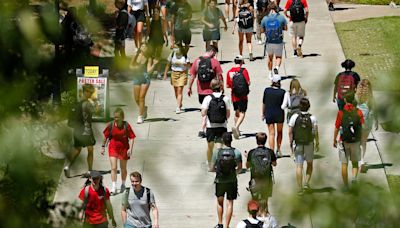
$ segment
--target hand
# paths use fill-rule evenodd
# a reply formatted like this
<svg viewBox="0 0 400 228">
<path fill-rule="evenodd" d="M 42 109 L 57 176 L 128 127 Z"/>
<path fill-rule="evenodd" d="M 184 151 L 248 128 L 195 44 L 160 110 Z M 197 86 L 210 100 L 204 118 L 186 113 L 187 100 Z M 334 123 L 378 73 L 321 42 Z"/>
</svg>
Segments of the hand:
<svg viewBox="0 0 400 228">
<path fill-rule="evenodd" d="M 155 224 L 151 227 L 155 228 L 159 228 L 159 224 Z"/>
<path fill-rule="evenodd" d="M 210 28 L 211 29 L 215 27 L 214 24 L 211 23 L 207 25 L 209 29 Z"/>
<path fill-rule="evenodd" d="M 337 148 L 337 140 L 335 138 L 333 144 L 334 148 Z"/>
<path fill-rule="evenodd" d="M 154 59 L 153 61 L 153 65 L 155 65 L 159 63 L 159 59 Z"/>
<path fill-rule="evenodd" d="M 115 219 L 113 217 L 112 221 L 112 225 L 113 227 L 117 227 L 117 225 Z"/>
<path fill-rule="evenodd" d="M 101 155 L 103 155 L 104 157 L 105 151 L 105 147 L 102 147 L 101 151 Z"/>
<path fill-rule="evenodd" d="M 128 158 L 130 158 L 132 154 L 132 149 L 130 150 L 128 150 L 127 153 Z"/>
<path fill-rule="evenodd" d="M 165 73 L 163 77 L 163 80 L 167 80 L 167 74 Z"/>
<path fill-rule="evenodd" d="M 264 121 L 265 119 L 265 117 L 263 113 L 261 116 L 261 120 Z"/>
<path fill-rule="evenodd" d="M 188 90 L 188 96 L 190 97 L 192 93 L 192 89 L 190 87 Z"/>
<path fill-rule="evenodd" d="M 333 101 L 334 104 L 336 102 L 336 98 L 334 97 L 332 101 Z"/>
<path fill-rule="evenodd" d="M 314 151 L 317 152 L 319 151 L 319 143 L 316 143 L 315 146 Z"/>
<path fill-rule="evenodd" d="M 226 25 L 224 28 L 224 31 L 228 31 L 226 30 L 228 29 Z"/>
<path fill-rule="evenodd" d="M 235 30 L 233 30 L 232 33 L 233 35 L 235 32 Z"/>
</svg>

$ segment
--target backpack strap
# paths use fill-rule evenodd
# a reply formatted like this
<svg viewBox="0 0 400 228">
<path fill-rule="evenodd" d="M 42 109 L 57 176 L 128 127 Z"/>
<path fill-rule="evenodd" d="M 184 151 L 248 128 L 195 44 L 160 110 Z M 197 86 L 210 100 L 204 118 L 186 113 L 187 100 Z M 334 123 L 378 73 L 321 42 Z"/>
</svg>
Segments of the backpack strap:
<svg viewBox="0 0 400 228">
<path fill-rule="evenodd" d="M 246 225 L 247 226 L 252 226 L 253 224 L 247 219 L 243 220 L 243 221 Z"/>
<path fill-rule="evenodd" d="M 150 195 L 151 190 L 149 189 L 151 188 L 146 187 L 144 187 L 146 191 L 147 201 L 147 203 L 150 211 L 151 208 Z"/>
</svg>

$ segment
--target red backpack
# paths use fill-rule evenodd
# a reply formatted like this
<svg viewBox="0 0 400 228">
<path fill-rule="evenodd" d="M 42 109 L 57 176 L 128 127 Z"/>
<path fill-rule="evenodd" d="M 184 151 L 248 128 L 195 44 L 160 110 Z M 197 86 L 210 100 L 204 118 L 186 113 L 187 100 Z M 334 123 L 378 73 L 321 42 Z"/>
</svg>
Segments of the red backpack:
<svg viewBox="0 0 400 228">
<path fill-rule="evenodd" d="M 346 93 L 350 92 L 355 90 L 356 86 L 355 80 L 353 76 L 353 72 L 349 71 L 345 71 L 347 72 L 343 72 L 339 75 L 337 87 L 338 99 L 342 100 Z"/>
</svg>

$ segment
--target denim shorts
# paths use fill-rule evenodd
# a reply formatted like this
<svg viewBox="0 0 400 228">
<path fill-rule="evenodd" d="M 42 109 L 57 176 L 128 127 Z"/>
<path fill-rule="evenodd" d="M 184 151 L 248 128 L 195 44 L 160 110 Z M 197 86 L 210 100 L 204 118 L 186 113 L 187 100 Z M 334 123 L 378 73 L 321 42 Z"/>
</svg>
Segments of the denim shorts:
<svg viewBox="0 0 400 228">
<path fill-rule="evenodd" d="M 150 79 L 147 73 L 143 73 L 145 74 L 135 76 L 133 80 L 133 85 L 140 85 L 145 84 L 149 85 L 150 83 Z"/>
</svg>

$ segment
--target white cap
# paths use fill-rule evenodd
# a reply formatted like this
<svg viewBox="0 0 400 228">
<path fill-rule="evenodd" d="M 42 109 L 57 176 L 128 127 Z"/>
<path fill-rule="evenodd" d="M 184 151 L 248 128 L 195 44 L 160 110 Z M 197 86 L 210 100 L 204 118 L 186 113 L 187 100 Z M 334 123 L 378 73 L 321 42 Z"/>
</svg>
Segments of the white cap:
<svg viewBox="0 0 400 228">
<path fill-rule="evenodd" d="M 281 76 L 277 74 L 274 74 L 271 79 L 273 83 L 274 82 L 279 82 L 281 80 Z"/>
</svg>

